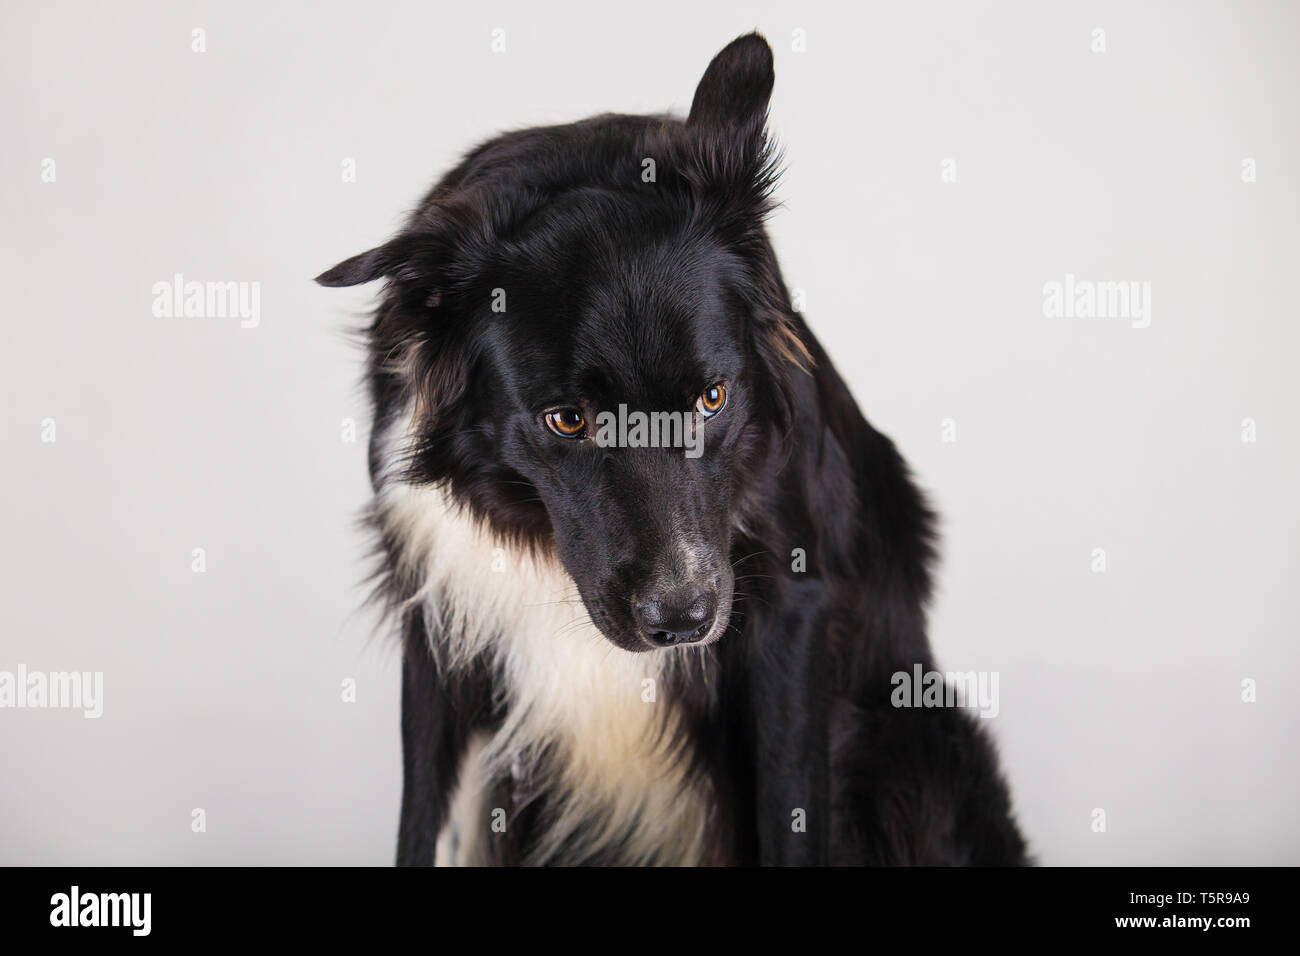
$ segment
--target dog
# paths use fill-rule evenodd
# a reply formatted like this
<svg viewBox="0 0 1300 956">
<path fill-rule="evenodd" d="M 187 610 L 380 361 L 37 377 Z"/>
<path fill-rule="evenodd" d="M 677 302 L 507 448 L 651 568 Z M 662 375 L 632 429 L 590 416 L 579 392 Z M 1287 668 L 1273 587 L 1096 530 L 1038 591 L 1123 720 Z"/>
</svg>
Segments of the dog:
<svg viewBox="0 0 1300 956">
<path fill-rule="evenodd" d="M 780 161 L 766 130 L 774 60 L 766 40 L 753 33 L 730 42 L 707 66 L 686 117 L 614 115 L 502 134 L 473 150 L 425 196 L 393 239 L 330 268 L 316 280 L 331 288 L 386 280 L 381 300 L 365 333 L 374 422 L 368 456 L 374 494 L 366 518 L 378 541 L 377 593 L 402 630 L 403 791 L 397 853 L 398 865 L 1009 865 L 1029 862 L 992 745 L 972 715 L 956 707 L 894 707 L 894 676 L 933 664 L 925 628 L 935 519 L 891 441 L 872 428 L 790 298 L 766 231 Z"/>
</svg>

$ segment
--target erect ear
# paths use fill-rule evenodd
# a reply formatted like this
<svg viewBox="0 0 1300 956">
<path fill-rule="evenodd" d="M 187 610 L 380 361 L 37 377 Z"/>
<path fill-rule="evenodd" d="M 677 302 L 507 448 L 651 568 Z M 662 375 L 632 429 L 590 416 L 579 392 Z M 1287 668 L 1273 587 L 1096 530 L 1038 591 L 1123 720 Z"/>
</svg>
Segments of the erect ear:
<svg viewBox="0 0 1300 956">
<path fill-rule="evenodd" d="M 730 131 L 743 140 L 761 138 L 774 79 L 772 51 L 764 38 L 755 32 L 737 37 L 715 56 L 706 70 L 695 92 L 687 122 L 687 126 L 702 130 L 707 129 L 723 133 Z"/>
<path fill-rule="evenodd" d="M 316 277 L 315 281 L 325 287 L 343 287 L 366 283 L 397 272 L 408 260 L 412 251 L 410 242 L 406 236 L 399 236 L 385 244 L 347 259 Z"/>
</svg>

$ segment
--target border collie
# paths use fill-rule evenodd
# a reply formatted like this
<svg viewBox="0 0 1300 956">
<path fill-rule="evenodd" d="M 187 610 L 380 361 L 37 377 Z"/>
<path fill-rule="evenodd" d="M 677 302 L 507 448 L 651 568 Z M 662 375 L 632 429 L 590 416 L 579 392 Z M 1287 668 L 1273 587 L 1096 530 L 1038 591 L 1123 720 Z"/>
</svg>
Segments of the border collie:
<svg viewBox="0 0 1300 956">
<path fill-rule="evenodd" d="M 751 33 L 723 48 L 703 74 L 687 117 L 614 115 L 510 133 L 483 143 L 431 189 L 394 239 L 329 269 L 316 280 L 327 287 L 387 280 L 367 335 L 374 422 L 369 454 L 374 496 L 368 519 L 379 539 L 378 592 L 403 630 L 403 785 L 398 864 L 1021 864 L 1026 854 L 989 739 L 963 709 L 892 707 L 893 676 L 933 664 L 925 630 L 934 519 L 892 443 L 863 420 L 849 390 L 791 302 L 765 229 L 779 165 L 765 130 L 774 63 L 768 43 Z M 645 421 L 674 426 L 646 435 Z"/>
</svg>

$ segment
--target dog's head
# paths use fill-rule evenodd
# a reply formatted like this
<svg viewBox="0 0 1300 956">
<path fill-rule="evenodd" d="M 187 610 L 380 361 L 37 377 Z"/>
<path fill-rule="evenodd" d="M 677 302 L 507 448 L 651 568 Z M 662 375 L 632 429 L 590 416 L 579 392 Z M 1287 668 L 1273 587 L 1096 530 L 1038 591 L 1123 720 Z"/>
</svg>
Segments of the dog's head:
<svg viewBox="0 0 1300 956">
<path fill-rule="evenodd" d="M 736 39 L 713 60 L 697 88 L 688 118 L 603 116 L 577 124 L 506 134 L 479 147 L 435 187 L 395 239 L 324 272 L 319 283 L 343 287 L 386 277 L 388 288 L 369 333 L 376 402 L 382 415 L 409 410 L 416 424 L 405 480 L 443 483 L 498 534 L 553 552 L 572 577 L 595 624 L 618 646 L 635 651 L 718 639 L 728 626 L 734 589 L 733 536 L 752 505 L 753 478 L 790 423 L 788 374 L 807 359 L 763 225 L 776 172 L 764 125 L 773 79 L 771 50 L 760 36 Z"/>
</svg>

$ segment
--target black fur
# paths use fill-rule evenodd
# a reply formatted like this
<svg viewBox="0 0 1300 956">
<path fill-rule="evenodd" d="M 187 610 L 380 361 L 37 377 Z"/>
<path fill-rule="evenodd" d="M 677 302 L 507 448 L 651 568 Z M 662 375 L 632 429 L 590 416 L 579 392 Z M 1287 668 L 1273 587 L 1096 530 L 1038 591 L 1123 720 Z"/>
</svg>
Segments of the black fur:
<svg viewBox="0 0 1300 956">
<path fill-rule="evenodd" d="M 735 864 L 1017 864 L 1027 861 L 990 743 L 971 717 L 954 709 L 896 709 L 890 706 L 891 674 L 933 664 L 924 626 L 933 551 L 932 515 L 891 442 L 871 427 L 789 298 L 764 228 L 777 167 L 764 127 L 773 78 L 771 52 L 762 37 L 748 34 L 717 55 L 697 89 L 688 119 L 613 115 L 500 136 L 474 150 L 427 195 L 395 238 L 322 274 L 325 286 L 387 280 L 385 295 L 368 334 L 376 435 L 413 400 L 419 409 L 420 441 L 407 461 L 407 481 L 443 483 L 498 535 L 518 546 L 558 554 L 604 635 L 626 650 L 648 650 L 645 609 L 685 586 L 716 597 L 718 624 L 702 654 L 713 677 L 706 682 L 684 667 L 664 694 L 684 711 L 679 752 L 712 786 L 716 802 L 708 862 Z M 446 674 L 434 667 L 422 616 L 406 613 L 403 708 L 406 774 L 398 862 L 430 863 L 468 733 L 502 719 L 489 667 Z M 616 449 L 555 436 L 541 421 L 550 407 L 690 409 L 703 388 L 725 381 L 728 405 L 707 425 L 704 455 L 691 461 L 677 449 Z M 510 839 L 496 851 L 502 863 L 520 859 L 545 808 L 544 780 L 537 798 L 514 805 Z M 397 607 L 419 584 L 400 574 L 388 540 L 383 588 Z M 696 546 L 699 565 L 687 575 L 669 553 L 683 535 Z M 792 808 L 806 811 L 807 832 L 791 828 Z M 490 310 L 497 289 L 508 296 L 504 315 Z M 603 857 L 565 862 L 622 862 L 615 846 Z M 380 483 L 381 449 L 373 447 L 371 472 Z M 806 554 L 806 571 L 791 570 L 795 548 Z"/>
</svg>

